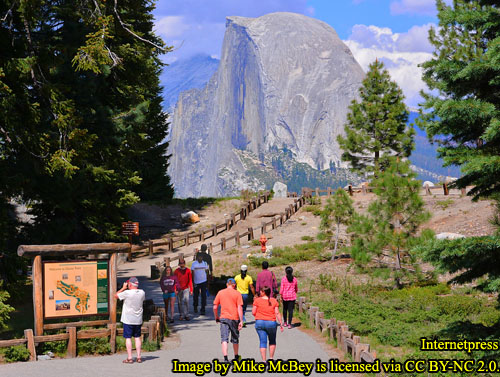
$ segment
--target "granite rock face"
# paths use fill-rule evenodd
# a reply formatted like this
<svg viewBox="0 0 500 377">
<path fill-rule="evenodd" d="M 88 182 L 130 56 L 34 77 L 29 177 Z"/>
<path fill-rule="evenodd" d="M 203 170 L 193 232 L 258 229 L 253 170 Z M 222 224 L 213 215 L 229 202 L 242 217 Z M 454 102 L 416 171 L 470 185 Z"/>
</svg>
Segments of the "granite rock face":
<svg viewBox="0 0 500 377">
<path fill-rule="evenodd" d="M 219 196 L 235 194 L 243 188 L 263 189 L 264 185 L 246 172 L 236 150 L 247 150 L 263 161 L 266 154 L 273 150 L 290 150 L 296 161 L 306 163 L 316 169 L 325 169 L 332 166 L 340 166 L 341 152 L 336 141 L 337 135 L 342 133 L 350 101 L 355 98 L 364 74 L 349 50 L 330 26 L 321 21 L 293 13 L 273 13 L 258 18 L 228 17 L 219 68 L 203 89 L 194 89 L 181 93 L 174 112 L 170 148 L 171 157 L 169 171 L 178 197 Z"/>
</svg>

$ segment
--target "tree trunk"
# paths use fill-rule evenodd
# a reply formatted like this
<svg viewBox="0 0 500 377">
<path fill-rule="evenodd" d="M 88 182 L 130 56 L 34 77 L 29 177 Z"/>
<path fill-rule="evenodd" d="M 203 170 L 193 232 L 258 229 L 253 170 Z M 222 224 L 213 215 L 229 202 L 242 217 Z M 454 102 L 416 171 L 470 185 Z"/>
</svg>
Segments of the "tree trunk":
<svg viewBox="0 0 500 377">
<path fill-rule="evenodd" d="M 334 252 L 333 252 L 331 260 L 334 261 L 336 255 L 338 243 L 339 235 L 340 226 L 340 222 L 337 222 L 337 230 L 336 235 L 334 248 Z"/>
<path fill-rule="evenodd" d="M 398 271 L 398 273 L 401 269 L 401 262 L 399 246 L 398 249 L 396 251 L 396 271 Z M 397 289 L 401 289 L 402 287 L 399 275 L 399 272 L 395 279 L 396 287 Z"/>
</svg>

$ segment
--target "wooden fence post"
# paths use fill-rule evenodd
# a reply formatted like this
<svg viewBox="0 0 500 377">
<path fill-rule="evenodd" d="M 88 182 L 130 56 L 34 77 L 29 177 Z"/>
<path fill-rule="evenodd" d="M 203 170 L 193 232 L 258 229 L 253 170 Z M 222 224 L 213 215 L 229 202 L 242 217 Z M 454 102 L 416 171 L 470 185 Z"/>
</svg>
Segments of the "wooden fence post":
<svg viewBox="0 0 500 377">
<path fill-rule="evenodd" d="M 324 312 L 319 312 L 318 310 L 315 314 L 315 329 L 317 332 L 321 332 L 321 319 L 325 318 L 324 317 Z"/>
<path fill-rule="evenodd" d="M 213 252 L 213 248 L 212 243 L 209 243 L 208 250 L 209 254 L 212 254 Z"/>
<path fill-rule="evenodd" d="M 232 226 L 235 226 L 236 224 L 236 214 L 234 213 L 233 212 L 231 216 Z"/>
<path fill-rule="evenodd" d="M 429 185 L 427 184 L 426 183 L 425 188 L 426 195 L 431 195 L 431 191 Z"/>
<path fill-rule="evenodd" d="M 261 234 L 265 234 L 266 228 L 266 224 L 265 222 L 261 222 Z"/>
<path fill-rule="evenodd" d="M 254 239 L 254 236 L 253 229 L 254 228 L 250 227 L 248 229 L 249 234 L 248 235 L 248 241 L 250 241 Z"/>
<path fill-rule="evenodd" d="M 205 240 L 205 231 L 203 231 L 205 230 L 201 231 L 201 235 L 200 239 L 201 237 L 200 242 L 206 241 Z"/>
<path fill-rule="evenodd" d="M 284 221 L 284 219 L 285 213 L 280 213 L 280 226 L 283 225 Z"/>
<path fill-rule="evenodd" d="M 171 237 L 168 238 L 169 246 L 169 251 L 173 251 L 174 249 L 174 247 L 173 238 Z"/>
<path fill-rule="evenodd" d="M 319 307 L 310 307 L 309 312 L 309 327 L 311 328 L 315 328 L 315 314 L 319 309 Z"/>
<path fill-rule="evenodd" d="M 153 254 L 153 243 L 150 239 L 148 242 L 149 255 L 152 256 Z"/>
<path fill-rule="evenodd" d="M 244 220 L 245 218 L 245 212 L 244 208 L 241 208 L 240 211 L 240 220 Z"/>
<path fill-rule="evenodd" d="M 213 235 L 214 237 L 217 236 L 217 225 L 215 225 L 212 227 Z"/>
<path fill-rule="evenodd" d="M 273 215 L 272 224 L 272 229 L 276 229 L 277 225 L 276 223 L 276 219 Z"/>
<path fill-rule="evenodd" d="M 27 349 L 29 350 L 30 354 L 30 361 L 36 361 L 37 359 L 36 350 L 34 340 L 33 330 L 31 329 L 25 329 L 24 332 L 25 339 L 27 340 Z"/>
<path fill-rule="evenodd" d="M 318 197 L 319 199 L 320 195 L 320 190 L 317 186 L 315 192 L 316 190 L 316 197 Z"/>
<path fill-rule="evenodd" d="M 327 194 L 329 198 L 332 194 L 332 190 L 331 187 L 328 187 L 327 190 Z"/>
<path fill-rule="evenodd" d="M 110 345 L 111 353 L 115 353 L 116 351 L 116 325 L 115 323 L 111 323 L 107 325 L 107 326 L 110 331 Z"/>
<path fill-rule="evenodd" d="M 75 358 L 77 354 L 77 336 L 76 327 L 67 327 L 66 330 L 69 335 L 67 350 L 67 357 L 70 358 Z"/>
<path fill-rule="evenodd" d="M 221 251 L 224 251 L 226 248 L 226 238 L 222 237 L 224 238 L 221 238 Z"/>
<path fill-rule="evenodd" d="M 350 196 L 353 196 L 353 192 L 352 185 L 349 185 L 348 187 L 348 191 Z"/>
<path fill-rule="evenodd" d="M 188 246 L 189 244 L 189 234 L 186 234 L 184 238 L 185 244 L 185 246 Z"/>
<path fill-rule="evenodd" d="M 298 303 L 299 309 L 298 307 L 299 311 L 299 314 L 302 314 L 303 312 L 303 306 L 305 301 L 305 297 L 299 297 Z"/>
<path fill-rule="evenodd" d="M 227 219 L 226 222 L 226 229 L 228 232 L 231 228 L 231 219 Z"/>
<path fill-rule="evenodd" d="M 239 232 L 235 232 L 236 244 L 238 246 L 240 246 L 241 243 L 240 240 Z"/>
</svg>

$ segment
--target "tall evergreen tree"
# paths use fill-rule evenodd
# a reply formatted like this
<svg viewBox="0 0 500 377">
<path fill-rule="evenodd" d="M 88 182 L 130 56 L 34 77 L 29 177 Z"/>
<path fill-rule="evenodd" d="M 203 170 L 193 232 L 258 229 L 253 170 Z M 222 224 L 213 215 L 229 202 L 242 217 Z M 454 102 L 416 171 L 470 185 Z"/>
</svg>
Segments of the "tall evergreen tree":
<svg viewBox="0 0 500 377">
<path fill-rule="evenodd" d="M 420 124 L 425 128 L 430 139 L 440 144 L 439 153 L 447 165 L 460 165 L 463 176 L 455 182 L 458 187 L 474 186 L 469 192 L 474 198 L 489 197 L 497 201 L 497 211 L 500 207 L 500 99 L 500 8 L 497 0 L 455 0 L 452 6 L 448 6 L 441 0 L 437 0 L 439 28 L 430 30 L 430 41 L 435 47 L 434 58 L 423 64 L 425 82 L 437 94 L 423 93 L 425 101 L 422 106 Z M 441 269 L 455 274 L 453 281 L 461 283 L 483 280 L 476 287 L 489 292 L 500 292 L 500 227 L 495 235 L 486 237 L 470 237 L 458 240 L 436 240 L 419 248 L 425 260 L 431 261 Z M 493 221 L 498 227 L 500 223 L 498 212 Z"/>
<path fill-rule="evenodd" d="M 337 139 L 341 148 L 343 149 L 342 160 L 350 163 L 353 170 L 362 173 L 384 170 L 384 159 L 388 156 L 394 156 L 408 157 L 414 147 L 414 130 L 406 125 L 409 113 L 403 101 L 404 97 L 400 88 L 390 77 L 382 62 L 377 60 L 370 65 L 362 85 L 359 90 L 360 101 L 353 100 L 349 107 L 350 111 L 347 116 L 347 121 L 345 128 L 346 137 L 339 135 Z"/>
<path fill-rule="evenodd" d="M 456 183 L 458 187 L 474 186 L 470 192 L 476 199 L 480 196 L 487 196 L 500 191 L 500 97 L 499 93 L 500 77 L 500 11 L 498 1 L 455 0 L 453 6 L 447 6 L 443 0 L 437 0 L 439 29 L 431 29 L 429 38 L 435 49 L 432 59 L 423 64 L 424 74 L 423 78 L 429 87 L 437 93 L 423 93 L 425 101 L 422 106 L 420 124 L 425 128 L 430 139 L 440 144 L 439 154 L 444 160 L 446 165 L 460 165 L 463 175 Z"/>
<path fill-rule="evenodd" d="M 169 50 L 153 32 L 152 2 L 147 0 L 103 1 L 78 0 L 36 1 L 4 1 L 0 2 L 0 51 L 0 162 L 5 178 L 0 180 L 0 192 L 4 200 L 16 195 L 31 203 L 34 223 L 29 232 L 32 242 L 84 242 L 114 239 L 119 236 L 119 224 L 124 218 L 123 209 L 139 200 L 138 194 L 145 198 L 172 197 L 172 191 L 166 171 L 167 163 L 165 137 L 168 129 L 167 116 L 161 110 L 161 90 L 158 77 L 161 69 L 160 54 Z"/>
</svg>

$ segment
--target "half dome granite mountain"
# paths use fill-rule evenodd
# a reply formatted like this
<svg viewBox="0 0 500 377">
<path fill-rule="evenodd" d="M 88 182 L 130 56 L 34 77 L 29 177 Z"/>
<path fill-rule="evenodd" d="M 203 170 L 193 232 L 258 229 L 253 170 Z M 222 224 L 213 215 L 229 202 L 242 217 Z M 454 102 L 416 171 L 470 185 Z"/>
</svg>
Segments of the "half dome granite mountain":
<svg viewBox="0 0 500 377">
<path fill-rule="evenodd" d="M 265 179 L 277 167 L 270 164 L 270 156 L 290 156 L 295 167 L 300 164 L 302 170 L 337 170 L 342 166 L 336 136 L 342 132 L 349 104 L 357 95 L 364 73 L 350 51 L 330 26 L 321 21 L 294 13 L 274 13 L 257 18 L 228 17 L 219 68 L 204 88 L 189 90 L 180 94 L 173 117 L 170 147 L 171 158 L 169 171 L 178 197 L 219 196 L 234 194 L 245 188 L 262 189 L 269 184 Z M 255 170 L 257 174 L 250 174 L 248 170 Z"/>
</svg>

